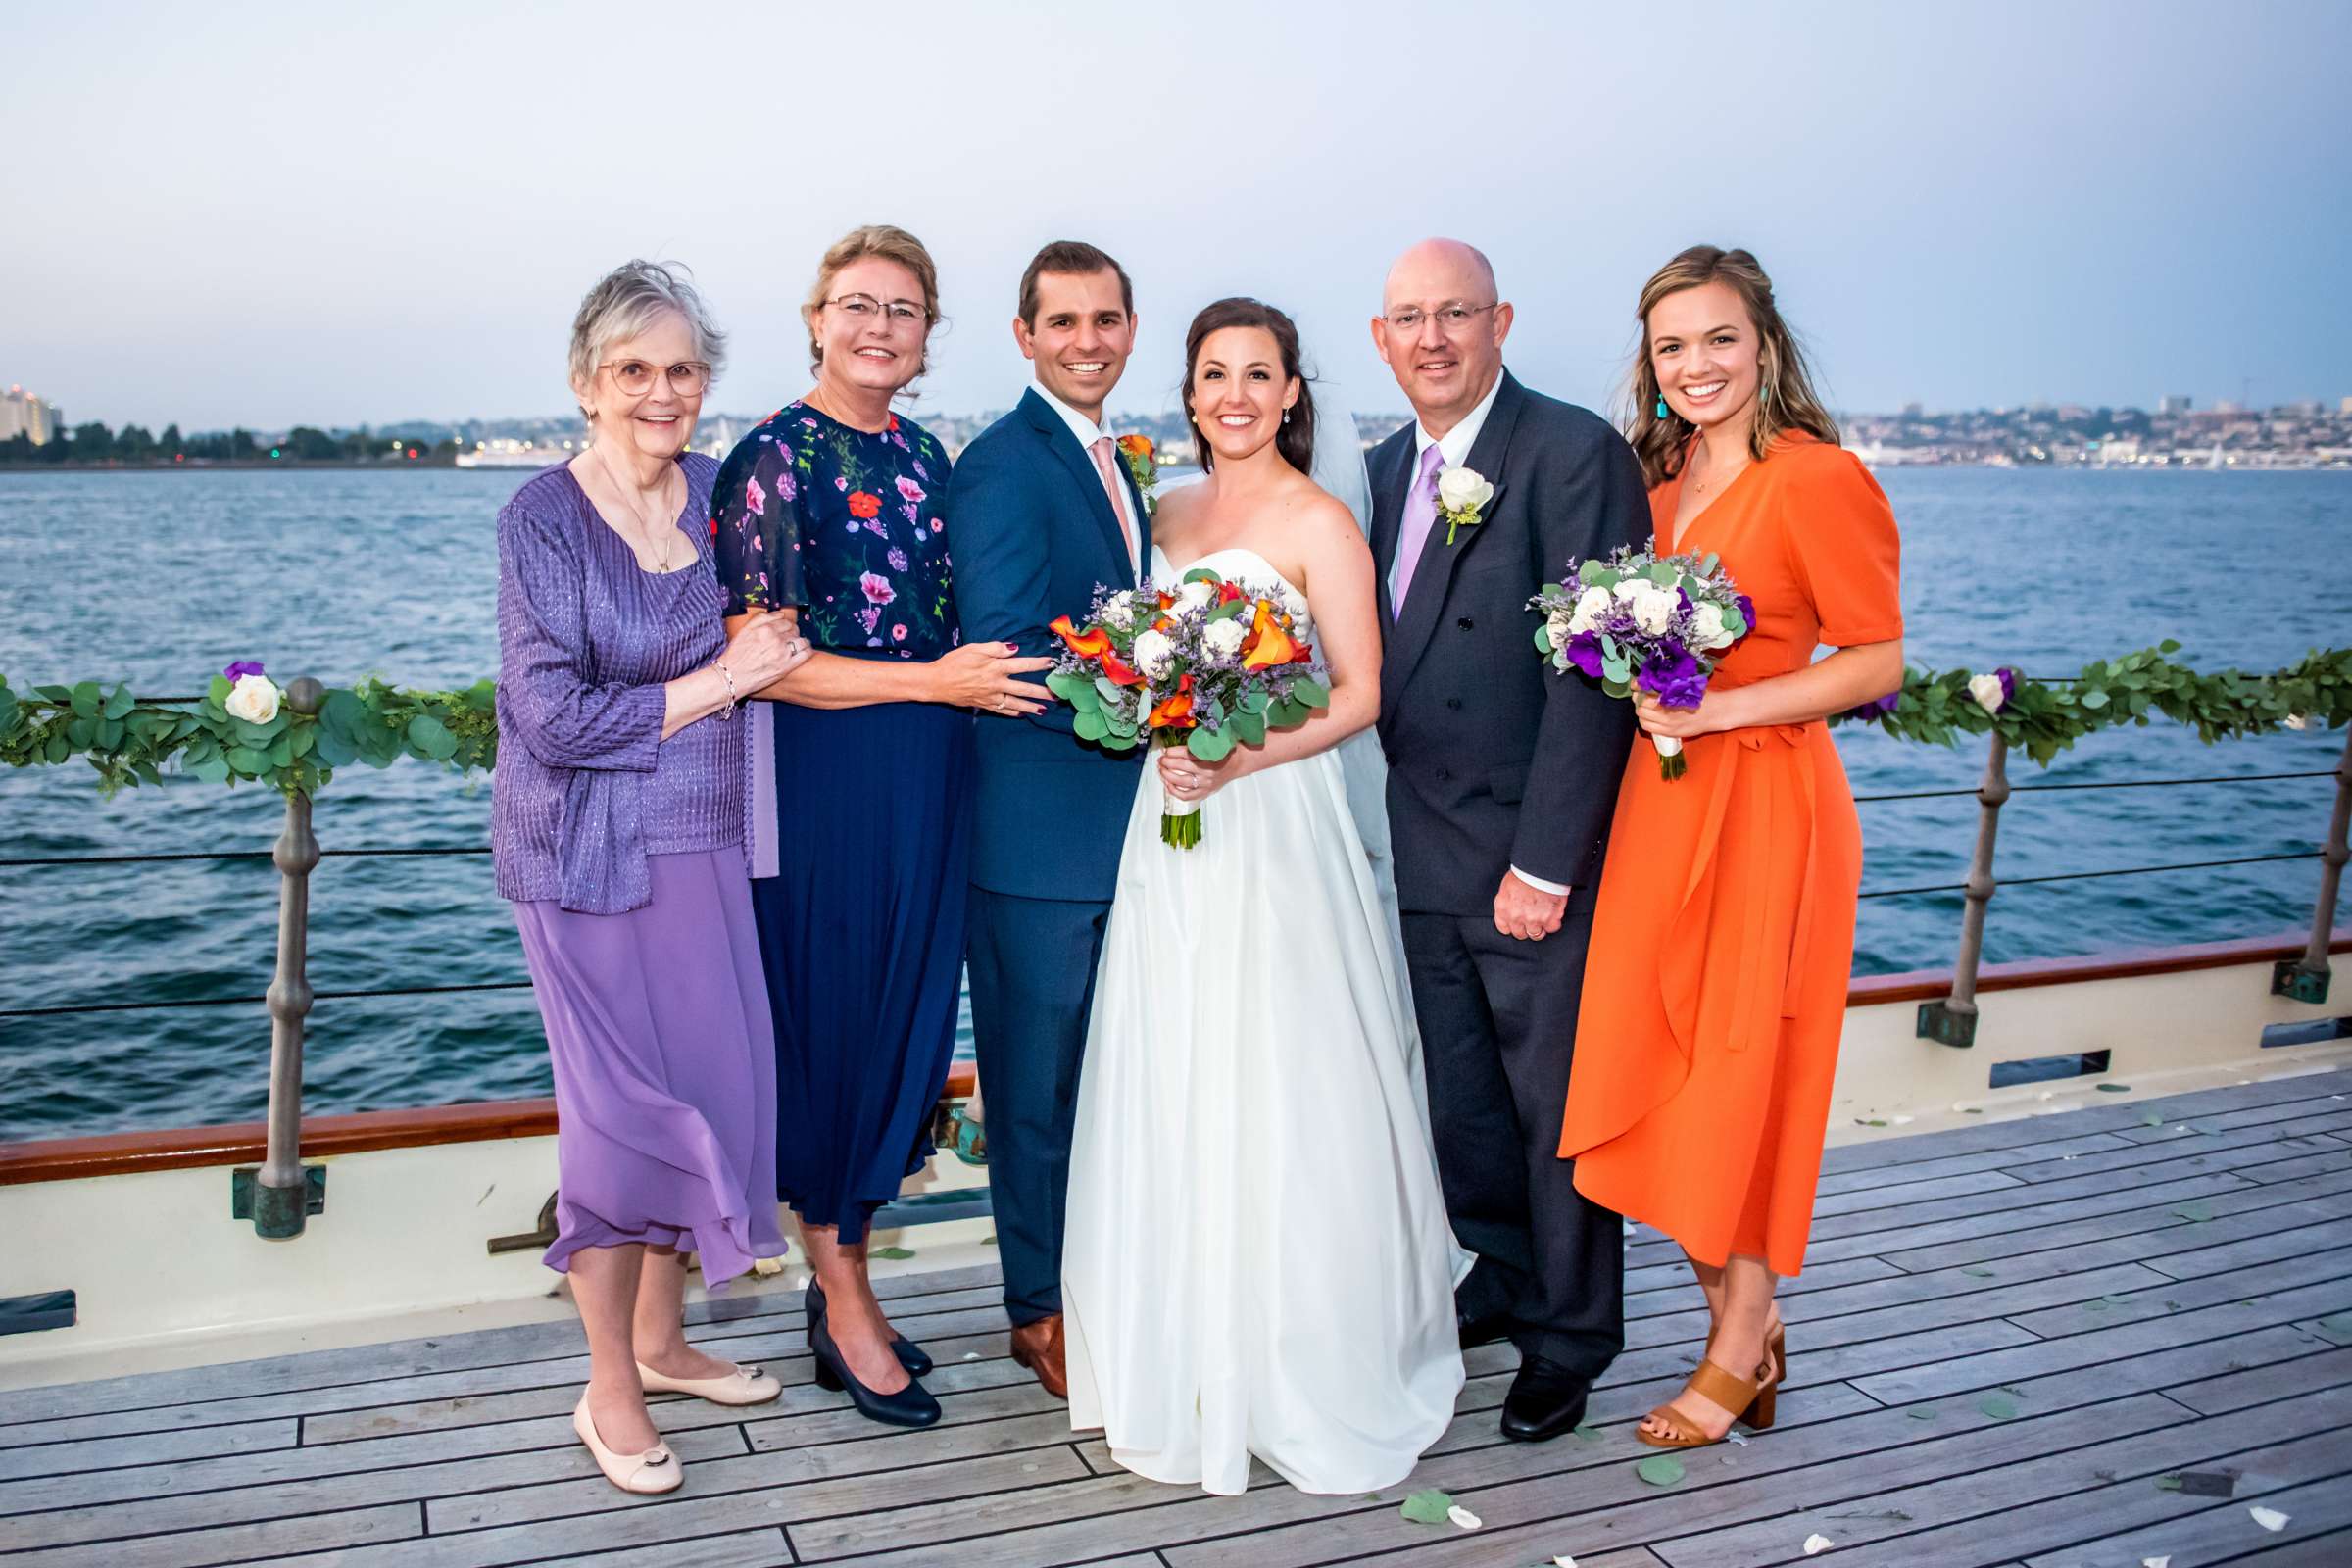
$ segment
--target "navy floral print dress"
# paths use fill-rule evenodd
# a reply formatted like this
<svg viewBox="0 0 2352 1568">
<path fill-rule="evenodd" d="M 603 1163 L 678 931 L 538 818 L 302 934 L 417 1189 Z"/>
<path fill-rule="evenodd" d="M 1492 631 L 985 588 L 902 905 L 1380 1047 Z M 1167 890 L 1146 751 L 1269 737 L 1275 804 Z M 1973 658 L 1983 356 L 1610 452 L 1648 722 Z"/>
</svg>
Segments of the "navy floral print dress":
<svg viewBox="0 0 2352 1568">
<path fill-rule="evenodd" d="M 935 659 L 956 644 L 943 504 L 951 466 L 942 447 L 919 426 L 895 416 L 884 432 L 862 432 L 797 402 L 774 414 L 735 448 L 716 480 L 714 541 L 730 615 L 755 608 L 803 608 L 803 631 L 816 647 L 836 651 L 878 650 L 909 659 Z"/>
<path fill-rule="evenodd" d="M 933 1152 L 928 1129 L 952 1060 L 964 941 L 972 770 L 971 715 L 939 704 L 900 702 L 822 710 L 777 701 L 752 703 L 752 889 L 776 1033 L 778 1189 L 806 1224 L 837 1227 L 843 1244 L 863 1240 L 869 1218 Z M 723 464 L 713 490 L 712 552 L 730 616 L 757 610 L 799 610 L 803 634 L 819 650 L 857 660 L 932 661 L 958 645 L 943 509 L 951 464 L 936 439 L 906 418 L 868 433 L 795 402 L 752 431 Z"/>
</svg>

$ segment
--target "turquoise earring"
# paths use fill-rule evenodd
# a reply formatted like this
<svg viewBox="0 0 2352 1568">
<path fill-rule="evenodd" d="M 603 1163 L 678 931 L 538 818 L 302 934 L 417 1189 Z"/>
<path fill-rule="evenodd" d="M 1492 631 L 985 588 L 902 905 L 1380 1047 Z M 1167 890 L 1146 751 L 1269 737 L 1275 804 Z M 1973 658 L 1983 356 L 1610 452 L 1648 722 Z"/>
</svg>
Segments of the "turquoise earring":
<svg viewBox="0 0 2352 1568">
<path fill-rule="evenodd" d="M 1655 405 L 1655 416 L 1661 420 L 1669 417 L 1670 412 L 1668 405 L 1661 392 Z"/>
</svg>

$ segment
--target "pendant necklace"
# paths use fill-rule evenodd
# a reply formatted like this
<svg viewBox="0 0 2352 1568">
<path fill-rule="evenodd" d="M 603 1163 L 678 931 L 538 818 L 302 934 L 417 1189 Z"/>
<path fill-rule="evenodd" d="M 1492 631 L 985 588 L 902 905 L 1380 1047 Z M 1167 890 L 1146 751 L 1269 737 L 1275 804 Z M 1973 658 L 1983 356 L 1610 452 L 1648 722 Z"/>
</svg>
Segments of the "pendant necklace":
<svg viewBox="0 0 2352 1568">
<path fill-rule="evenodd" d="M 591 448 L 616 497 L 623 502 L 647 549 L 655 554 L 657 574 L 670 574 L 671 540 L 664 540 L 657 547 L 651 523 L 631 506 L 627 506 L 628 498 L 626 489 L 620 484 L 604 456 L 602 447 Z M 673 540 L 677 532 L 674 528 L 670 530 Z"/>
</svg>

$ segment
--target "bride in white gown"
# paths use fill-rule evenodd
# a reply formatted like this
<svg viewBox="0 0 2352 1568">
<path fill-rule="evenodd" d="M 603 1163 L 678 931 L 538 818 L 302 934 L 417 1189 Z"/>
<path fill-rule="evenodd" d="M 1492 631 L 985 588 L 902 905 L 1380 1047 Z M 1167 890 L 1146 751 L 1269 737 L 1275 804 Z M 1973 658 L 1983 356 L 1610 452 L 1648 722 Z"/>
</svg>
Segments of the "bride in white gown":
<svg viewBox="0 0 2352 1568">
<path fill-rule="evenodd" d="M 1165 586 L 1196 566 L 1307 601 L 1310 638 L 1332 671 L 1329 710 L 1211 767 L 1179 749 L 1158 754 L 1134 803 L 1095 993 L 1069 1174 L 1063 1287 L 1072 1425 L 1102 1428 L 1114 1459 L 1145 1477 L 1233 1494 L 1245 1490 L 1253 1454 L 1303 1492 L 1360 1494 L 1400 1482 L 1448 1424 L 1463 1378 L 1452 1296 L 1455 1258 L 1431 1146 L 1410 1005 L 1333 747 L 1375 717 L 1381 646 L 1371 555 L 1349 512 L 1307 478 L 1313 416 L 1289 318 L 1251 300 L 1225 300 L 1202 311 L 1188 334 L 1186 402 L 1211 462 L 1209 478 L 1165 495 L 1154 517 L 1154 576 Z M 1200 845 L 1182 852 L 1159 841 L 1163 795 L 1203 803 Z"/>
</svg>

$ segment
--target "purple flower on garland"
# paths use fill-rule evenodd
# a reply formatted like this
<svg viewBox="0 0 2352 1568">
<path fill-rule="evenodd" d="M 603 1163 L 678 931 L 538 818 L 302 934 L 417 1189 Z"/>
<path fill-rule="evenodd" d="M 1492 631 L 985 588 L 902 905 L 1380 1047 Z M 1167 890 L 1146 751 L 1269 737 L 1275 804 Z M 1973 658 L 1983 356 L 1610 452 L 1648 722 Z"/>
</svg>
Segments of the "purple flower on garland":
<svg viewBox="0 0 2352 1568">
<path fill-rule="evenodd" d="M 1892 715 L 1899 705 L 1901 694 L 1899 690 L 1861 704 L 1845 711 L 1841 716 L 1846 719 L 1865 722 L 1874 722 Z"/>
<path fill-rule="evenodd" d="M 223 671 L 224 676 L 232 683 L 247 675 L 263 675 L 265 671 L 264 662 L 257 661 L 238 661 L 227 665 Z"/>
</svg>

